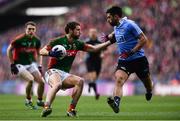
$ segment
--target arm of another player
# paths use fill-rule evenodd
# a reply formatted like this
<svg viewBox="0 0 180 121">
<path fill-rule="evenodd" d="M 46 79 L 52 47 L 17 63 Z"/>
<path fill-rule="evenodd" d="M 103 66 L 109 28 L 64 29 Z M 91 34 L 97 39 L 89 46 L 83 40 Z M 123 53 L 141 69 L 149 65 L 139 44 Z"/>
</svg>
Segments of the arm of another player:
<svg viewBox="0 0 180 121">
<path fill-rule="evenodd" d="M 85 44 L 84 51 L 91 52 L 96 52 L 106 48 L 107 47 L 112 44 L 110 41 L 107 41 L 103 43 L 97 45 Z"/>
<path fill-rule="evenodd" d="M 43 71 L 42 66 L 43 62 L 42 64 L 43 58 L 43 56 L 39 54 L 39 63 L 38 68 L 41 74 L 43 73 L 42 69 Z"/>
<path fill-rule="evenodd" d="M 13 51 L 13 46 L 10 44 L 7 49 L 7 55 L 10 61 L 10 63 L 14 63 L 13 58 L 12 49 Z"/>
<path fill-rule="evenodd" d="M 10 44 L 7 49 L 7 55 L 10 61 L 11 65 L 10 66 L 12 75 L 13 74 L 18 74 L 19 71 L 17 67 L 16 68 L 16 64 L 14 64 L 13 56 L 12 52 L 13 48 L 14 47 Z"/>
</svg>

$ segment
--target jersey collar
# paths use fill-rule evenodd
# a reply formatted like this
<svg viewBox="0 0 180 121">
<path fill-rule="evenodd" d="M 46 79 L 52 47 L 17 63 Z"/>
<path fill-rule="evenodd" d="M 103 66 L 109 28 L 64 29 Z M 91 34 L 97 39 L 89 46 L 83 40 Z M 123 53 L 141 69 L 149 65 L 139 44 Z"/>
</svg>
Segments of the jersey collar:
<svg viewBox="0 0 180 121">
<path fill-rule="evenodd" d="M 120 28 L 120 27 L 125 21 L 126 19 L 127 21 L 127 17 L 123 17 L 123 18 L 119 20 L 119 24 L 120 23 L 117 27 L 116 25 L 116 28 Z"/>
</svg>

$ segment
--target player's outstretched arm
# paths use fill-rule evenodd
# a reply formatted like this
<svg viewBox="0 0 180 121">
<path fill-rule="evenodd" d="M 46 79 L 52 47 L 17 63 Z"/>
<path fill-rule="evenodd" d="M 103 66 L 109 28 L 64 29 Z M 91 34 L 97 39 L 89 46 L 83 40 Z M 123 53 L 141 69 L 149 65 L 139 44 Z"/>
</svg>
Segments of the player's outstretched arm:
<svg viewBox="0 0 180 121">
<path fill-rule="evenodd" d="M 96 52 L 106 48 L 107 47 L 112 44 L 110 41 L 107 41 L 103 43 L 97 45 L 85 44 L 85 47 L 84 51 L 91 52 Z"/>
<path fill-rule="evenodd" d="M 16 73 L 17 75 L 19 71 L 17 67 L 16 68 L 16 64 L 14 64 L 13 56 L 12 52 L 13 48 L 14 47 L 10 44 L 7 49 L 7 55 L 9 59 L 11 64 L 10 63 L 11 73 L 16 75 Z"/>
</svg>

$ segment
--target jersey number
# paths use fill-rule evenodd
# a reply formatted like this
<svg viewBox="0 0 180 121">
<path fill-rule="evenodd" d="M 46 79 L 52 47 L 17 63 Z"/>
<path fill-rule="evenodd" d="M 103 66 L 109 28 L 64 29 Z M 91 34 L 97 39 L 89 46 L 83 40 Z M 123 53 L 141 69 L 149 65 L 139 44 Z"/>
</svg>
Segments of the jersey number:
<svg viewBox="0 0 180 121">
<path fill-rule="evenodd" d="M 118 43 L 124 43 L 126 41 L 123 35 L 119 35 L 121 36 L 118 36 Z"/>
</svg>

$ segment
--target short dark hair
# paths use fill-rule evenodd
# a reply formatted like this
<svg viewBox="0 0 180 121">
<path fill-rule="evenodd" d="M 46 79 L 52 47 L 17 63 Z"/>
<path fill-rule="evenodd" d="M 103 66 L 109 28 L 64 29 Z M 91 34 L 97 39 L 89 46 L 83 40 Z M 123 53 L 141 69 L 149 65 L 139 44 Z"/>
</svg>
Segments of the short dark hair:
<svg viewBox="0 0 180 121">
<path fill-rule="evenodd" d="M 29 21 L 25 23 L 26 28 L 28 25 L 36 26 L 36 23 L 32 21 Z"/>
<path fill-rule="evenodd" d="M 66 34 L 70 33 L 69 32 L 69 29 L 73 30 L 77 27 L 75 26 L 79 26 L 81 25 L 77 22 L 73 21 L 74 22 L 70 22 L 66 24 L 65 29 Z"/>
<path fill-rule="evenodd" d="M 119 15 L 117 16 L 122 17 L 122 8 L 118 6 L 112 6 L 111 8 L 107 9 L 106 13 L 109 13 L 114 16 L 115 15 Z"/>
</svg>

